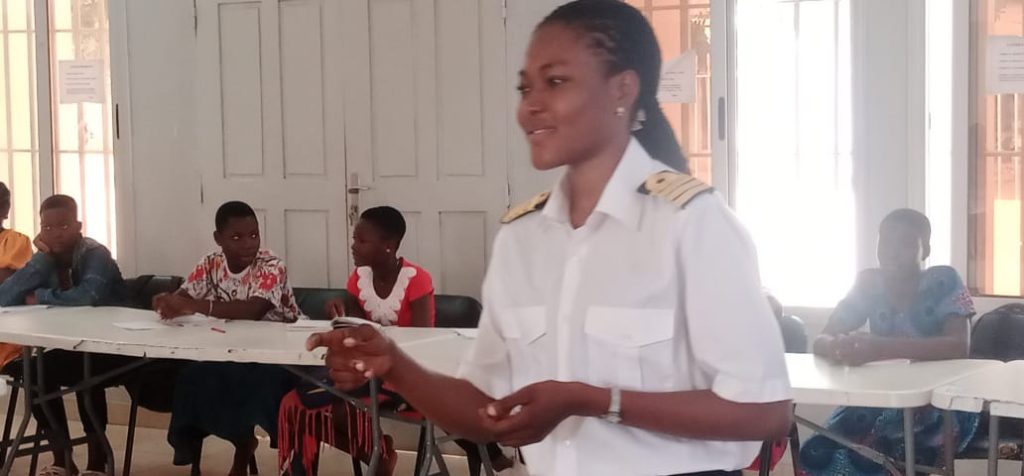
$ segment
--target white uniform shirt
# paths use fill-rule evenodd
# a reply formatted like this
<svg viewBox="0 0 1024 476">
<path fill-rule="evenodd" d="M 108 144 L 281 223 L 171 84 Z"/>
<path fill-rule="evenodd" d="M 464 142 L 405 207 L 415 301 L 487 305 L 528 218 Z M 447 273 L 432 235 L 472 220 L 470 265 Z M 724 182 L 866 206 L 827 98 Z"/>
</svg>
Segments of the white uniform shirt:
<svg viewBox="0 0 1024 476">
<path fill-rule="evenodd" d="M 568 202 L 562 179 L 543 208 L 504 226 L 498 234 L 483 289 L 484 310 L 476 343 L 462 364 L 459 374 L 496 399 L 530 384 L 547 380 L 578 381 L 597 386 L 649 392 L 662 392 L 709 389 L 722 398 L 738 402 L 772 402 L 791 399 L 780 331 L 762 292 L 754 247 L 748 235 L 717 193 L 701 194 L 683 208 L 637 191 L 649 175 L 666 169 L 633 139 L 585 226 L 574 230 L 569 223 Z M 542 442 L 522 448 L 530 474 L 549 476 L 594 475 L 661 475 L 747 467 L 754 459 L 761 442 L 728 442 L 687 439 L 610 423 L 598 418 L 572 417 L 564 421 Z"/>
</svg>

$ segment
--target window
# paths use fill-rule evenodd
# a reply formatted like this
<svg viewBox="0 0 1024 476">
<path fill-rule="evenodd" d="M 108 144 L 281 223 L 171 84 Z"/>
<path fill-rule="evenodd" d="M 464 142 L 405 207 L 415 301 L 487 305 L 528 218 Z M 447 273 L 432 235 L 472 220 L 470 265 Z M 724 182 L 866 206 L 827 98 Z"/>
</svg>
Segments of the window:
<svg viewBox="0 0 1024 476">
<path fill-rule="evenodd" d="M 736 23 L 736 181 L 736 211 L 752 234 L 758 249 L 763 284 L 788 306 L 832 306 L 848 291 L 856 272 L 856 238 L 852 176 L 852 139 L 850 26 L 850 1 L 844 0 L 777 1 L 738 0 Z"/>
<path fill-rule="evenodd" d="M 666 115 L 688 159 L 692 174 L 706 183 L 712 183 L 711 160 L 711 78 L 710 7 L 709 0 L 698 1 L 688 0 L 625 0 L 630 4 L 643 12 L 652 25 L 660 45 L 663 63 L 667 63 L 686 51 L 693 50 L 697 58 L 695 102 L 685 104 L 662 104 L 662 110 Z"/>
<path fill-rule="evenodd" d="M 969 191 L 969 247 L 968 280 L 972 292 L 981 295 L 1020 296 L 1024 293 L 1024 285 L 1021 247 L 1024 210 L 1022 206 L 1022 161 L 1024 152 L 1024 94 L 990 94 L 986 82 L 985 71 L 986 53 L 994 37 L 1007 36 L 1024 38 L 1024 0 L 979 0 L 977 4 L 977 36 L 974 42 L 974 90 L 971 94 L 977 123 L 975 139 L 976 149 L 971 157 Z"/>
<path fill-rule="evenodd" d="M 86 234 L 109 247 L 116 254 L 116 226 L 114 208 L 113 157 L 113 116 L 110 81 L 109 29 L 106 0 L 50 0 L 50 69 L 55 76 L 62 61 L 98 61 L 102 66 L 102 102 L 61 103 L 59 96 L 58 80 L 51 80 L 53 102 L 52 141 L 54 145 L 53 169 L 56 192 L 73 196 L 78 202 Z"/>
<path fill-rule="evenodd" d="M 113 172 L 113 118 L 110 93 L 109 30 L 106 0 L 53 0 L 46 2 L 49 30 L 44 42 L 49 52 L 48 74 L 40 78 L 37 69 L 37 47 L 34 2 L 30 0 L 0 0 L 0 136 L 0 179 L 11 187 L 13 206 L 8 226 L 33 237 L 39 227 L 37 210 L 40 199 L 52 192 L 71 195 L 79 202 L 80 214 L 87 235 L 105 244 L 116 254 Z M 100 63 L 102 101 L 61 103 L 59 70 L 63 61 L 79 61 L 92 60 Z M 38 89 L 40 85 L 50 93 L 40 97 Z"/>
<path fill-rule="evenodd" d="M 39 148 L 36 115 L 37 109 L 34 17 L 31 0 L 4 0 L 1 6 L 0 65 L 3 73 L 0 77 L 0 180 L 7 184 L 12 192 L 12 208 L 9 221 L 6 226 L 31 236 L 37 231 L 37 195 Z"/>
</svg>

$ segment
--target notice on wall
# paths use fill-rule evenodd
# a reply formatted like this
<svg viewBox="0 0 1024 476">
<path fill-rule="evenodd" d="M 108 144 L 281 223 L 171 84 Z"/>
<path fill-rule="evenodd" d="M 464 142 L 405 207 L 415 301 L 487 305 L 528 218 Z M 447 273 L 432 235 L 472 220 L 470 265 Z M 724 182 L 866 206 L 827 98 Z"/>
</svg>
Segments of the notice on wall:
<svg viewBox="0 0 1024 476">
<path fill-rule="evenodd" d="M 1024 36 L 989 36 L 987 40 L 986 63 L 986 90 L 988 94 L 1001 94 L 1024 93 Z"/>
<path fill-rule="evenodd" d="M 694 103 L 696 95 L 696 75 L 697 59 L 696 54 L 693 50 L 689 50 L 663 65 L 657 97 L 660 103 Z"/>
<path fill-rule="evenodd" d="M 59 103 L 64 104 L 87 103 L 105 103 L 104 70 L 104 64 L 102 60 L 63 60 L 58 63 L 59 96 Z"/>
</svg>

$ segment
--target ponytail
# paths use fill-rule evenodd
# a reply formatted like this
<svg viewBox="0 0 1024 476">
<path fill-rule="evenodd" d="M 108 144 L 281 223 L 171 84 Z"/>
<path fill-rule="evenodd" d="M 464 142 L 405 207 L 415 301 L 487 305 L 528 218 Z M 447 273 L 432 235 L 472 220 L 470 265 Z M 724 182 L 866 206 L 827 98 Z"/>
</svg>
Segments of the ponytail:
<svg viewBox="0 0 1024 476">
<path fill-rule="evenodd" d="M 638 130 L 634 131 L 633 135 L 650 155 L 670 167 L 684 173 L 690 174 L 688 161 L 681 150 L 671 126 L 656 99 L 649 104 L 641 107 L 647 119 L 641 123 L 642 127 Z"/>
</svg>

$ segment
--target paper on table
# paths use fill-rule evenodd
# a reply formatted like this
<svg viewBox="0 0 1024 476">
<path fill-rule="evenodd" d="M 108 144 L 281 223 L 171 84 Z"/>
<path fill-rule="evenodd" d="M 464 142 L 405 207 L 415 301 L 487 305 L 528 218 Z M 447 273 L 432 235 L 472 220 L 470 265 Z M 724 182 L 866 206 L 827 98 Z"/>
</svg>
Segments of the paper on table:
<svg viewBox="0 0 1024 476">
<path fill-rule="evenodd" d="M 287 331 L 292 332 L 319 331 L 332 329 L 331 321 L 321 320 L 303 319 L 287 325 Z"/>
<path fill-rule="evenodd" d="M 8 306 L 0 308 L 0 313 L 22 312 L 44 310 L 52 307 L 48 305 L 21 305 L 19 306 Z"/>
<path fill-rule="evenodd" d="M 187 326 L 197 326 L 212 325 L 218 323 L 224 322 L 223 320 L 200 314 L 192 314 L 178 317 L 164 321 L 168 324 Z"/>
<path fill-rule="evenodd" d="M 331 320 L 331 324 L 333 328 L 338 328 L 357 327 L 361 325 L 369 325 L 377 329 L 383 328 L 382 325 L 374 321 L 353 317 L 337 317 Z"/>
</svg>

